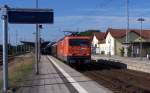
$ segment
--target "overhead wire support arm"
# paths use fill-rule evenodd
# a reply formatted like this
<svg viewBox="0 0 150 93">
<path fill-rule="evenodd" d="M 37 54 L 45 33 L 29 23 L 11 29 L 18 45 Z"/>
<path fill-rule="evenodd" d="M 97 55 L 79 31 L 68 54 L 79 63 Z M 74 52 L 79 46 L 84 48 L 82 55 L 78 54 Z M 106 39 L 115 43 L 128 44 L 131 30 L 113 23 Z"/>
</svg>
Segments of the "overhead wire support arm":
<svg viewBox="0 0 150 93">
<path fill-rule="evenodd" d="M 71 36 L 75 36 L 79 34 L 79 32 L 75 31 L 77 32 L 71 31 L 64 31 L 62 32 L 67 33 L 71 35 Z"/>
</svg>

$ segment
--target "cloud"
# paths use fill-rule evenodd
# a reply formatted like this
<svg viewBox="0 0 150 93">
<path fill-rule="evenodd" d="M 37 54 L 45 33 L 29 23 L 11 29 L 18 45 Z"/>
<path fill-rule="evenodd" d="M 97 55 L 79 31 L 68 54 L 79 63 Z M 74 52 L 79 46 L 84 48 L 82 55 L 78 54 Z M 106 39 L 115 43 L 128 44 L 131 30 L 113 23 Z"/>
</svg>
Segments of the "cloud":
<svg viewBox="0 0 150 93">
<path fill-rule="evenodd" d="M 150 12 L 150 8 L 134 8 L 132 9 L 131 7 L 130 11 L 133 12 Z"/>
<path fill-rule="evenodd" d="M 79 11 L 84 13 L 86 15 L 97 15 L 110 16 L 114 15 L 115 16 L 122 16 L 126 15 L 126 9 L 125 11 L 126 7 L 121 7 L 117 9 L 111 8 L 94 8 L 80 9 Z M 129 10 L 130 16 L 134 17 L 141 16 L 148 16 L 146 15 L 150 16 L 150 8 L 129 8 Z"/>
<path fill-rule="evenodd" d="M 95 8 L 97 9 L 93 8 L 88 8 L 90 9 L 81 9 L 78 11 L 85 12 L 106 12 L 110 10 L 111 10 L 111 8 L 109 9 L 110 8 L 105 9 L 107 8 Z"/>
<path fill-rule="evenodd" d="M 111 16 L 60 16 L 62 17 L 57 17 L 55 18 L 56 22 L 55 20 L 56 24 L 55 22 L 56 25 L 68 26 L 66 25 L 71 26 L 77 26 L 88 25 L 88 24 L 92 26 L 93 25 L 97 25 L 97 24 L 101 25 L 107 22 L 114 21 L 112 22 L 117 22 L 117 23 L 125 21 L 125 17 Z"/>
<path fill-rule="evenodd" d="M 146 16 L 150 16 L 149 13 L 150 15 L 150 8 L 134 8 L 132 9 L 133 8 L 129 9 L 130 13 L 130 16 L 137 17 Z"/>
</svg>

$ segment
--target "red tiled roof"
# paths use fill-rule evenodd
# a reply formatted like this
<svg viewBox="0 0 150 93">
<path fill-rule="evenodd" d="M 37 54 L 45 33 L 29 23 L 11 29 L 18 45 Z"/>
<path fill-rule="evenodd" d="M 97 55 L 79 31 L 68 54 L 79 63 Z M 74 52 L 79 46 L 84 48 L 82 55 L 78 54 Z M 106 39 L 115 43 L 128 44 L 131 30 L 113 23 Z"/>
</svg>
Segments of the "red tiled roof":
<svg viewBox="0 0 150 93">
<path fill-rule="evenodd" d="M 126 30 L 124 29 L 116 29 L 108 28 L 106 36 L 107 35 L 109 31 L 111 35 L 115 38 L 121 38 L 125 36 L 126 34 Z"/>
<path fill-rule="evenodd" d="M 141 31 L 141 33 L 141 37 L 147 39 L 149 39 L 150 37 L 150 30 L 142 30 L 142 32 L 141 30 L 137 29 L 133 30 L 131 30 L 129 31 L 134 32 L 140 36 L 140 32 Z"/>
<path fill-rule="evenodd" d="M 103 32 L 95 32 L 94 34 L 98 40 L 100 42 L 98 43 L 103 43 L 105 40 L 105 34 L 107 33 Z"/>
<path fill-rule="evenodd" d="M 121 38 L 125 36 L 126 36 L 126 29 L 116 29 L 108 28 L 108 29 L 105 36 L 108 34 L 109 31 L 111 35 L 115 38 Z M 142 30 L 142 32 L 141 33 L 141 37 L 146 39 L 150 38 L 150 30 Z M 133 32 L 140 36 L 140 32 L 141 30 L 139 29 L 131 29 L 127 32 Z"/>
</svg>

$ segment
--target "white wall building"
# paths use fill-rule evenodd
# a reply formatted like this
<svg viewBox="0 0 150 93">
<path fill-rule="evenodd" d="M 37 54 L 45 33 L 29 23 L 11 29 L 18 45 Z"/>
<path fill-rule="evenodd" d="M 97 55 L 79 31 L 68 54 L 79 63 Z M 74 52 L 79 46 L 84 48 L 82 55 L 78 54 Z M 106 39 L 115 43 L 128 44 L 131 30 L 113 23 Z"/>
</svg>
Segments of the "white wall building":
<svg viewBox="0 0 150 93">
<path fill-rule="evenodd" d="M 101 49 L 102 45 L 99 44 L 103 42 L 104 42 L 105 33 L 103 32 L 95 32 L 93 36 L 92 43 L 92 47 L 93 53 L 97 54 L 101 54 L 102 52 L 103 51 L 104 51 L 102 47 Z"/>
<path fill-rule="evenodd" d="M 115 40 L 113 36 L 112 38 L 112 36 L 109 31 L 107 35 L 106 34 L 105 45 L 105 49 L 106 47 L 105 51 L 106 53 L 104 54 L 109 55 L 110 54 L 111 55 L 115 55 Z"/>
</svg>

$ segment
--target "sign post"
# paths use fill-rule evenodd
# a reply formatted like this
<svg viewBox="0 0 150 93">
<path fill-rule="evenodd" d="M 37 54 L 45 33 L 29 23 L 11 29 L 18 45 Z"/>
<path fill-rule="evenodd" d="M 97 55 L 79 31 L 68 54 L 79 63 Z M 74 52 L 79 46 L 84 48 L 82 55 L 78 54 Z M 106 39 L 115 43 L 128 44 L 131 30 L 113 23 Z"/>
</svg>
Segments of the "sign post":
<svg viewBox="0 0 150 93">
<path fill-rule="evenodd" d="M 8 29 L 7 14 L 7 6 L 5 5 L 2 9 L 3 15 L 2 16 L 3 30 L 3 92 L 6 93 L 7 93 L 8 85 Z"/>
<path fill-rule="evenodd" d="M 20 9 L 16 8 L 12 8 L 8 9 L 8 22 L 12 24 L 52 24 L 53 22 L 53 10 L 51 9 L 32 9 L 28 8 L 30 9 L 18 8 Z"/>
<path fill-rule="evenodd" d="M 35 68 L 37 69 L 35 69 L 37 76 L 39 73 L 39 68 L 38 64 L 39 60 L 40 56 L 39 58 L 40 54 L 38 53 L 40 53 L 39 38 L 39 28 L 38 24 L 52 24 L 53 22 L 53 10 L 51 9 L 36 9 L 38 8 L 32 9 L 23 9 L 19 8 L 21 9 L 16 8 L 18 9 L 14 8 L 10 8 L 8 11 L 8 22 L 14 24 L 36 24 L 36 34 L 35 49 L 35 64 L 36 62 Z"/>
<path fill-rule="evenodd" d="M 1 9 L 3 14 L 2 14 L 3 30 L 3 92 L 6 93 L 7 93 L 8 87 L 8 22 L 12 24 L 52 24 L 53 22 L 53 10 L 51 9 L 25 9 L 8 8 L 6 5 Z M 39 58 L 35 59 L 38 60 L 38 59 Z M 39 49 L 38 51 L 40 51 Z"/>
</svg>

